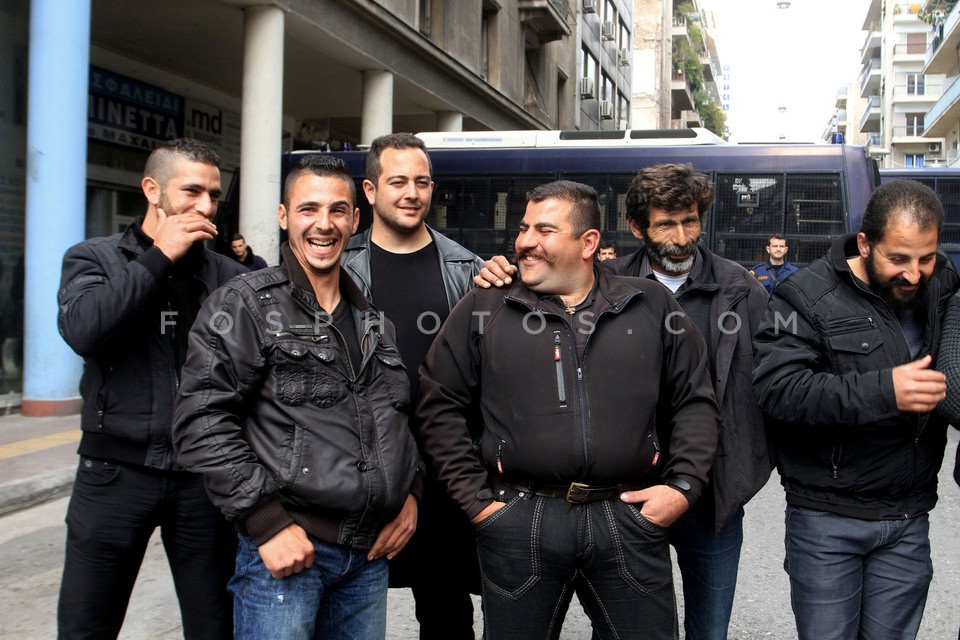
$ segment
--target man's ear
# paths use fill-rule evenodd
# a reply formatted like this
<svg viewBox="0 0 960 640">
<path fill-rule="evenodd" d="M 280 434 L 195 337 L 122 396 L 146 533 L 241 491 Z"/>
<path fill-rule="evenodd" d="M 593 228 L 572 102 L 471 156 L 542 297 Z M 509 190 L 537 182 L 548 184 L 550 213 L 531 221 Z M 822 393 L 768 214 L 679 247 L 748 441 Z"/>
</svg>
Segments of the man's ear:
<svg viewBox="0 0 960 640">
<path fill-rule="evenodd" d="M 866 233 L 860 232 L 857 235 L 857 243 L 859 252 L 861 258 L 865 259 L 869 256 L 870 252 L 870 246 L 865 234 Z"/>
<path fill-rule="evenodd" d="M 633 236 L 642 241 L 644 240 L 644 236 L 635 220 L 631 219 L 628 219 L 628 224 L 631 232 Z"/>
<path fill-rule="evenodd" d="M 360 212 L 359 208 L 355 208 L 353 215 L 353 222 L 351 232 L 351 236 L 356 233 L 359 225 L 360 217 Z"/>
<path fill-rule="evenodd" d="M 600 232 L 595 229 L 589 229 L 581 235 L 582 251 L 583 258 L 591 260 L 593 259 L 599 247 L 600 241 Z"/>
<path fill-rule="evenodd" d="M 159 205 L 161 189 L 159 184 L 153 177 L 144 177 L 141 182 L 141 188 L 149 204 L 155 207 Z"/>
<path fill-rule="evenodd" d="M 376 191 L 376 185 L 369 180 L 365 179 L 362 184 L 363 190 L 369 204 L 372 206 L 374 203 Z"/>
<path fill-rule="evenodd" d="M 287 230 L 287 213 L 284 205 L 280 204 L 278 207 L 278 219 L 279 225 L 282 230 Z"/>
</svg>

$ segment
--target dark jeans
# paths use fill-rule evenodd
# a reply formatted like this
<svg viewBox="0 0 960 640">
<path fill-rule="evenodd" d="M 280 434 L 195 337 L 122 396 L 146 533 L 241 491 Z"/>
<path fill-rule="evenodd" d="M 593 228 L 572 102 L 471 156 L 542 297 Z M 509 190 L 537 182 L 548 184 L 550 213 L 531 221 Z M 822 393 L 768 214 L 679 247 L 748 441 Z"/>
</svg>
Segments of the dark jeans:
<svg viewBox="0 0 960 640">
<path fill-rule="evenodd" d="M 572 595 L 576 593 L 593 625 L 594 637 L 605 640 L 614 638 L 675 639 L 678 633 L 667 532 L 644 519 L 636 507 L 614 499 L 579 505 L 570 504 L 561 498 L 548 498 L 497 486 L 498 498 L 508 505 L 479 524 L 476 531 L 483 587 L 484 630 L 487 640 L 541 640 L 558 638 Z"/>
<path fill-rule="evenodd" d="M 179 600 L 185 639 L 205 640 L 232 638 L 232 600 L 225 586 L 233 573 L 237 539 L 235 531 L 208 499 L 200 476 L 183 472 L 167 473 L 81 458 L 66 517 L 67 529 L 66 553 L 58 610 L 59 637 L 63 639 L 84 638 L 116 638 L 121 628 L 130 596 L 149 540 L 155 529 L 159 527 Z"/>
<path fill-rule="evenodd" d="M 784 567 L 790 577 L 792 606 L 800 640 L 844 640 L 850 638 L 868 638 L 872 640 L 899 640 L 916 638 L 923 613 L 933 570 L 930 552 L 928 514 L 908 519 L 869 521 L 786 505 L 785 552 Z"/>
<path fill-rule="evenodd" d="M 690 640 L 726 640 L 734 600 L 740 554 L 743 538 L 743 509 L 739 510 L 732 520 L 717 534 L 715 530 L 714 501 L 705 496 L 669 528 L 669 541 L 674 548 L 682 578 L 685 639 Z"/>
</svg>

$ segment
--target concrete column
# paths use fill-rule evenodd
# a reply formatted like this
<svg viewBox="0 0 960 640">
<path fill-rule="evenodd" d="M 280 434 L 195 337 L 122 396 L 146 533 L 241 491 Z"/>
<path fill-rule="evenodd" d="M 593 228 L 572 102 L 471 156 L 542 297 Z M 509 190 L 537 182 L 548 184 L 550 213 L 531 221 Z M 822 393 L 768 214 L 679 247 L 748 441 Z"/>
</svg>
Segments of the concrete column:
<svg viewBox="0 0 960 640">
<path fill-rule="evenodd" d="M 89 65 L 91 0 L 32 0 L 30 12 L 25 243 L 24 375 L 21 411 L 26 416 L 69 415 L 80 411 L 78 383 L 82 370 L 81 360 L 60 337 L 57 326 L 57 295 L 60 279 L 61 258 L 69 247 L 84 240 L 87 150 L 87 104 Z"/>
<path fill-rule="evenodd" d="M 388 134 L 393 132 L 393 73 L 383 70 L 365 70 L 363 74 L 361 141 L 361 145 L 369 145 L 376 137 Z"/>
<path fill-rule="evenodd" d="M 457 111 L 441 111 L 437 113 L 437 130 L 448 132 L 459 132 L 463 131 L 463 114 Z"/>
<path fill-rule="evenodd" d="M 277 264 L 279 259 L 279 228 L 277 218 L 277 208 L 281 195 L 281 174 L 283 95 L 284 13 L 280 8 L 273 6 L 252 6 L 244 9 L 244 46 L 243 63 L 239 227 L 247 242 L 270 264 Z"/>
</svg>

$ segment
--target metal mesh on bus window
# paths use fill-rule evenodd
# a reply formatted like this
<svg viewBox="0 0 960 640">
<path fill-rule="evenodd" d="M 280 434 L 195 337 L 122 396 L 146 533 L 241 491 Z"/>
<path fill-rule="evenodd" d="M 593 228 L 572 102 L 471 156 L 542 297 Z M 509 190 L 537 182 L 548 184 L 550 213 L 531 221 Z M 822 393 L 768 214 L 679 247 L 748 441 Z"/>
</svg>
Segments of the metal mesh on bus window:
<svg viewBox="0 0 960 640">
<path fill-rule="evenodd" d="M 709 227 L 712 231 L 708 238 L 708 246 L 717 254 L 749 267 L 767 260 L 765 249 L 769 237 L 776 232 L 785 235 L 789 249 L 787 259 L 798 264 L 805 264 L 825 254 L 834 238 L 844 233 L 844 210 L 840 175 L 830 173 L 717 173 L 715 177 L 715 202 Z"/>
</svg>

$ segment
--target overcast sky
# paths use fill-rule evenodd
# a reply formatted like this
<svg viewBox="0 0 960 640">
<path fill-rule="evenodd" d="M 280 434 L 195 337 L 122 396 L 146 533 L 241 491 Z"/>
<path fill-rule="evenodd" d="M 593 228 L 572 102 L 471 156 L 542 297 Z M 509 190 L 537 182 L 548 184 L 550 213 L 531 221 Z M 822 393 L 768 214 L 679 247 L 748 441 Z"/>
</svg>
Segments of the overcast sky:
<svg viewBox="0 0 960 640">
<path fill-rule="evenodd" d="M 817 142 L 832 113 L 838 88 L 848 82 L 857 81 L 860 71 L 860 50 L 866 37 L 862 27 L 871 0 L 791 0 L 789 9 L 779 9 L 777 0 L 699 0 L 702 7 L 713 11 L 716 24 L 715 34 L 721 65 L 730 65 L 728 124 L 733 142 L 777 142 L 782 135 L 790 142 Z"/>
</svg>

